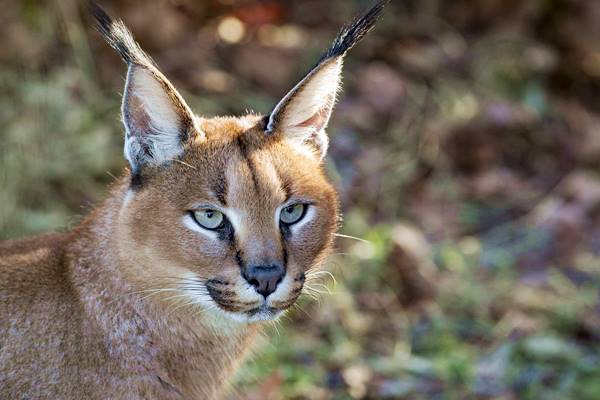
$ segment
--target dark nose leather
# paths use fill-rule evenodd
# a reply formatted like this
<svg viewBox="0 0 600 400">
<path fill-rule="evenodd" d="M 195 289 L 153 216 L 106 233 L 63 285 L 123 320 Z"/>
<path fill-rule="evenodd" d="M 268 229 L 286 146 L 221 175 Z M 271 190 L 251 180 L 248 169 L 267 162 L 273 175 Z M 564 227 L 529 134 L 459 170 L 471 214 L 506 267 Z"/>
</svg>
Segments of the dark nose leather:
<svg viewBox="0 0 600 400">
<path fill-rule="evenodd" d="M 248 266 L 243 276 L 252 286 L 254 286 L 257 292 L 265 297 L 265 298 L 276 290 L 278 284 L 282 281 L 285 274 L 284 268 L 278 264 L 267 265 Z"/>
</svg>

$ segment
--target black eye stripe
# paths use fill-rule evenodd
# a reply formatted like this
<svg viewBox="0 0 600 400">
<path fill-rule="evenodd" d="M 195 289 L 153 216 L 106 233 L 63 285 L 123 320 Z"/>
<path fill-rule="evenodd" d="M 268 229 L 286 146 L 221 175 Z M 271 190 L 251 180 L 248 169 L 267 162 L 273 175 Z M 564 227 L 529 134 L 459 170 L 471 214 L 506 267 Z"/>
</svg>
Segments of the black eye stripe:
<svg viewBox="0 0 600 400">
<path fill-rule="evenodd" d="M 216 230 L 218 234 L 218 239 L 223 241 L 227 241 L 230 243 L 234 243 L 235 238 L 233 225 L 225 218 L 222 224 L 221 223 L 222 227 Z"/>
</svg>

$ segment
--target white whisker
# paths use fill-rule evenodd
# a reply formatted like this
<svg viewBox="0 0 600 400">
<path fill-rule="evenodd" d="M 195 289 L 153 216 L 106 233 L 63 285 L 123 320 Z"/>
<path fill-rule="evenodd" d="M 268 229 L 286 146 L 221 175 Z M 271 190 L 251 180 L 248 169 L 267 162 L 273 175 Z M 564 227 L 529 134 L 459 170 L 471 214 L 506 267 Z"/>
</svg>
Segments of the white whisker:
<svg viewBox="0 0 600 400">
<path fill-rule="evenodd" d="M 348 235 L 336 233 L 333 235 L 339 237 L 344 238 L 351 239 L 366 243 L 371 243 L 370 241 L 360 238 L 349 235 Z"/>
</svg>

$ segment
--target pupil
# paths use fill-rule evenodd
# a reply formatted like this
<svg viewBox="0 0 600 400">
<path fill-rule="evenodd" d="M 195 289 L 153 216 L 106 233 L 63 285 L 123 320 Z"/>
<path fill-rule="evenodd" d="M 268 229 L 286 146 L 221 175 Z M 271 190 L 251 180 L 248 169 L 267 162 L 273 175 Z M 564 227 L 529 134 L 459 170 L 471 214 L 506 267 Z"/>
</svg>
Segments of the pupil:
<svg viewBox="0 0 600 400">
<path fill-rule="evenodd" d="M 213 217 L 214 213 L 213 211 L 209 210 L 210 211 L 206 211 L 206 217 L 210 219 L 211 218 Z"/>
</svg>

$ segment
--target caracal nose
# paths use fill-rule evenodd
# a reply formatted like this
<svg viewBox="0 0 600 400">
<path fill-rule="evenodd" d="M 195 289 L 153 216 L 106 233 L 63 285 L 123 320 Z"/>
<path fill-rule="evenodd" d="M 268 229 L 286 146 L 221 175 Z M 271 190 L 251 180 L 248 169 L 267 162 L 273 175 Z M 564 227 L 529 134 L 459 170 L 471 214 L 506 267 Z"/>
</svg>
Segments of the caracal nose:
<svg viewBox="0 0 600 400">
<path fill-rule="evenodd" d="M 285 272 L 284 268 L 278 264 L 267 265 L 249 266 L 244 274 L 244 278 L 253 286 L 254 286 L 257 292 L 266 298 L 268 296 L 275 291 L 278 285 L 283 279 Z"/>
</svg>

